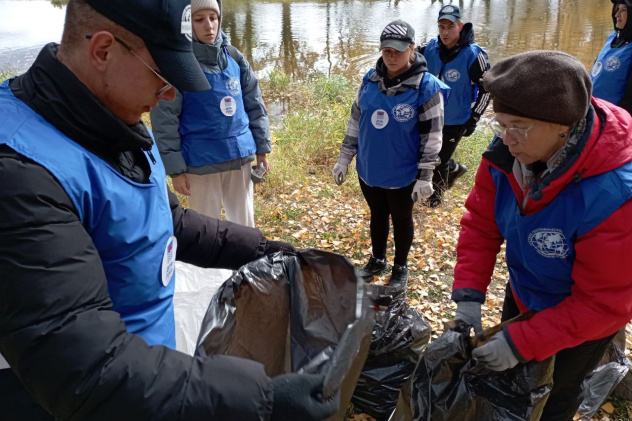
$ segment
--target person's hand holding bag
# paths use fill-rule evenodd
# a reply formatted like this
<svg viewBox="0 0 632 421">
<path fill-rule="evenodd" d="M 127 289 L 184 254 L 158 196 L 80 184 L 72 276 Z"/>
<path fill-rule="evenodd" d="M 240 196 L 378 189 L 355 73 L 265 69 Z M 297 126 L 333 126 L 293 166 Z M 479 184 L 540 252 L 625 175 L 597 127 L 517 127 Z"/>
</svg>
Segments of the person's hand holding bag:
<svg viewBox="0 0 632 421">
<path fill-rule="evenodd" d="M 328 399 L 323 397 L 323 389 L 324 375 L 314 374 L 304 374 L 290 373 L 277 376 L 272 379 L 273 403 L 271 421 L 320 421 L 326 419 L 338 410 L 340 403 L 340 392 Z"/>
</svg>

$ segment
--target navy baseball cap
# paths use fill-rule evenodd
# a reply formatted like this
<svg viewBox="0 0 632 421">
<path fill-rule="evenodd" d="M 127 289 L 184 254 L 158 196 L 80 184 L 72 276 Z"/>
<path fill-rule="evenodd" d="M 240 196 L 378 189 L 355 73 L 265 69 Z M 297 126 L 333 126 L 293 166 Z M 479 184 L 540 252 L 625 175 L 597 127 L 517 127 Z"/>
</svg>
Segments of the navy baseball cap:
<svg viewBox="0 0 632 421">
<path fill-rule="evenodd" d="M 383 30 L 380 37 L 380 50 L 387 47 L 393 48 L 399 51 L 405 51 L 414 40 L 414 28 L 406 22 L 402 20 L 395 20 L 387 25 Z"/>
<path fill-rule="evenodd" d="M 146 46 L 162 75 L 180 91 L 202 91 L 210 89 L 210 85 L 204 74 L 193 53 L 191 40 L 192 34 L 191 11 L 190 0 L 86 0 L 87 3 L 99 13 L 143 39 Z"/>
<path fill-rule="evenodd" d="M 441 8 L 439 14 L 438 21 L 445 19 L 452 21 L 450 22 L 455 22 L 461 19 L 461 12 L 459 6 L 450 5 L 446 5 Z"/>
</svg>

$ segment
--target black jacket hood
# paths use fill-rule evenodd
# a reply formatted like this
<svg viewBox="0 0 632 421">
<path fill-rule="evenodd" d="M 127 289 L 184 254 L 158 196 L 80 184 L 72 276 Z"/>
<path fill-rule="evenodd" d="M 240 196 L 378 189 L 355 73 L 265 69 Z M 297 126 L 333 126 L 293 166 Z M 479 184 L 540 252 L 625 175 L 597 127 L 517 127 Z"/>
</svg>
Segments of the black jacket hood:
<svg viewBox="0 0 632 421">
<path fill-rule="evenodd" d="M 612 17 L 614 30 L 618 33 L 617 37 L 612 41 L 611 46 L 613 48 L 618 48 L 626 44 L 632 40 L 632 18 L 630 18 L 629 14 L 632 9 L 632 0 L 612 0 L 613 4 L 611 15 Z M 623 4 L 627 6 L 629 11 L 628 14 L 628 18 L 625 25 L 623 29 L 618 29 L 616 26 L 616 19 L 615 15 L 619 4 Z"/>
</svg>

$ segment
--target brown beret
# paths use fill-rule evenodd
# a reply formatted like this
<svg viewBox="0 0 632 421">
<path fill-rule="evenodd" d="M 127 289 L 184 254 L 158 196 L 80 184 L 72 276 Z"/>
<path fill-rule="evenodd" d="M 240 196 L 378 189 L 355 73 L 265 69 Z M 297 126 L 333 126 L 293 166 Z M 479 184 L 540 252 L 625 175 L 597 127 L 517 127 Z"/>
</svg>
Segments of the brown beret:
<svg viewBox="0 0 632 421">
<path fill-rule="evenodd" d="M 523 53 L 501 60 L 483 75 L 483 86 L 492 95 L 494 111 L 528 118 L 571 126 L 585 117 L 589 109 L 592 90 L 591 80 L 583 64 L 573 56 L 557 51 L 536 50 Z"/>
</svg>

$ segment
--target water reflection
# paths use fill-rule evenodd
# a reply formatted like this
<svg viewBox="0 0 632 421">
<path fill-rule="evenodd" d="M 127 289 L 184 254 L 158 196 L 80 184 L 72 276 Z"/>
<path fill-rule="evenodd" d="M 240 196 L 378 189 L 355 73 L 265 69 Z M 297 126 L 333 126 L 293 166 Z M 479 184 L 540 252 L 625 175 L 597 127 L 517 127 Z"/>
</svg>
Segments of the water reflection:
<svg viewBox="0 0 632 421">
<path fill-rule="evenodd" d="M 377 56 L 379 34 L 384 25 L 394 19 L 403 18 L 415 27 L 419 44 L 437 36 L 436 17 L 444 2 L 440 1 L 377 0 L 349 1 L 265 2 L 246 0 L 235 0 L 225 5 L 223 28 L 231 37 L 232 43 L 242 50 L 257 69 L 264 73 L 280 68 L 295 78 L 304 79 L 315 71 L 330 74 L 338 73 L 350 77 L 356 77 L 372 67 Z M 611 4 L 609 0 L 462 0 L 453 2 L 461 7 L 465 20 L 473 22 L 478 43 L 488 50 L 492 64 L 504 57 L 531 49 L 558 49 L 575 55 L 590 68 L 612 27 L 610 15 Z"/>
<path fill-rule="evenodd" d="M 337 74 L 357 78 L 373 65 L 378 55 L 379 36 L 381 29 L 390 21 L 401 17 L 416 27 L 417 42 L 422 43 L 436 36 L 436 17 L 443 4 L 453 3 L 460 6 L 465 20 L 473 22 L 478 43 L 488 51 L 492 64 L 501 58 L 530 49 L 558 49 L 577 56 L 589 69 L 613 27 L 610 15 L 611 0 L 461 0 L 455 1 L 421 0 L 322 0 L 299 1 L 272 0 L 225 0 L 222 26 L 234 45 L 244 53 L 261 77 L 273 70 L 281 70 L 296 79 L 304 80 L 314 73 Z M 48 41 L 58 41 L 63 27 L 63 9 L 53 7 L 50 1 L 32 1 L 0 0 L 0 68 L 12 67 L 21 70 L 26 69 L 42 45 Z M 51 0 L 58 5 L 66 0 Z"/>
</svg>

